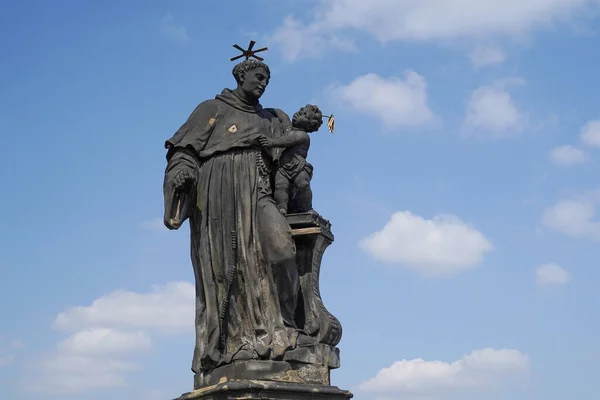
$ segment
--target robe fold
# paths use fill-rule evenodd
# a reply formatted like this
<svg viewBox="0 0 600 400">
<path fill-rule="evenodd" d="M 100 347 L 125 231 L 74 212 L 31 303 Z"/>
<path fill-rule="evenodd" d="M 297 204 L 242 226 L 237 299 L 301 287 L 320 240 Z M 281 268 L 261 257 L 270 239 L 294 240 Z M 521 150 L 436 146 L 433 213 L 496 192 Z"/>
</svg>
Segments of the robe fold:
<svg viewBox="0 0 600 400">
<path fill-rule="evenodd" d="M 192 369 L 196 373 L 206 372 L 217 366 L 237 360 L 258 359 L 281 359 L 286 351 L 295 347 L 297 335 L 293 320 L 299 284 L 295 258 L 295 248 L 290 227 L 276 207 L 272 195 L 270 178 L 272 155 L 259 147 L 257 137 L 261 135 L 272 137 L 281 135 L 289 126 L 289 118 L 282 118 L 279 110 L 264 109 L 259 105 L 246 104 L 231 91 L 226 88 L 220 95 L 199 105 L 172 138 L 166 141 L 168 163 L 164 183 L 165 209 L 165 224 L 172 229 L 177 229 L 185 219 L 189 219 L 191 234 L 191 255 L 196 284 L 196 340 Z M 197 184 L 184 190 L 175 191 L 173 181 L 182 170 L 186 170 Z"/>
</svg>

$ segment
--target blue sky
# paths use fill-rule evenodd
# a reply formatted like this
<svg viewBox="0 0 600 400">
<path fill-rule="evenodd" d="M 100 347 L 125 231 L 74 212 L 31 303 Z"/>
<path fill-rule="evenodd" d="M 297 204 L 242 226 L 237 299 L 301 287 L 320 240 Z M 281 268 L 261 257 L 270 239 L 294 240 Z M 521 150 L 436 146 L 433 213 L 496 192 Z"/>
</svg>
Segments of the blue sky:
<svg viewBox="0 0 600 400">
<path fill-rule="evenodd" d="M 368 5 L 360 0 L 164 1 L 0 1 L 0 129 L 4 150 L 0 168 L 3 191 L 0 200 L 0 387 L 6 400 L 83 398 L 171 399 L 192 387 L 193 293 L 187 227 L 173 233 L 161 228 L 164 143 L 200 102 L 233 85 L 229 58 L 236 54 L 231 45 L 254 40 L 271 48 L 265 55 L 273 76 L 262 103 L 292 113 L 309 101 L 336 115 L 336 133 L 315 132 L 309 158 L 315 169 L 313 184 L 315 209 L 332 221 L 336 241 L 324 256 L 321 288 L 326 306 L 343 322 L 342 368 L 332 373 L 333 384 L 353 391 L 358 399 L 594 400 L 597 396 L 600 361 L 597 248 L 600 237 L 600 222 L 594 215 L 600 200 L 600 81 L 597 77 L 600 2 L 593 0 L 371 0 Z"/>
</svg>

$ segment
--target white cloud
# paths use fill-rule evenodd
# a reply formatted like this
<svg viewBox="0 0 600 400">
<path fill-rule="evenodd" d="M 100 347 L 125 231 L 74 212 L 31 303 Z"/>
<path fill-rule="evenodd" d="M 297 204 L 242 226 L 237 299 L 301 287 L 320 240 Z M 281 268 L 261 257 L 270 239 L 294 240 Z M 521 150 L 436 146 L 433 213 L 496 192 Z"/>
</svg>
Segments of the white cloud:
<svg viewBox="0 0 600 400">
<path fill-rule="evenodd" d="M 90 357 L 71 355 L 60 355 L 55 357 L 50 357 L 42 361 L 38 367 L 43 373 L 27 385 L 28 390 L 51 394 L 70 394 L 81 393 L 94 390 L 126 386 L 126 381 L 122 374 L 133 372 L 139 369 L 138 365 L 134 363 L 106 358 Z"/>
<path fill-rule="evenodd" d="M 536 283 L 541 286 L 560 285 L 565 285 L 571 282 L 571 274 L 559 265 L 551 263 L 553 264 L 546 264 L 539 266 L 536 270 Z"/>
<path fill-rule="evenodd" d="M 600 120 L 594 120 L 587 123 L 582 129 L 580 136 L 581 141 L 586 145 L 593 147 L 600 147 Z"/>
<path fill-rule="evenodd" d="M 413 71 L 406 71 L 403 78 L 392 77 L 385 78 L 373 73 L 360 76 L 354 79 L 350 84 L 333 86 L 330 91 L 333 96 L 348 105 L 357 112 L 377 117 L 386 127 L 414 126 L 426 123 L 432 122 L 435 118 L 429 107 L 427 99 L 427 85 L 424 77 Z"/>
<path fill-rule="evenodd" d="M 107 328 L 91 328 L 76 332 L 63 341 L 58 346 L 59 350 L 65 353 L 91 356 L 98 355 L 120 354 L 124 353 L 150 349 L 151 345 L 151 337 L 145 332 L 140 331 L 136 332 L 125 332 Z"/>
<path fill-rule="evenodd" d="M 161 32 L 166 36 L 176 41 L 185 42 L 190 40 L 187 32 L 187 28 L 184 26 L 175 22 L 175 19 L 171 13 L 167 13 L 161 20 L 160 25 Z"/>
<path fill-rule="evenodd" d="M 138 293 L 120 290 L 115 291 L 95 300 L 90 306 L 72 307 L 59 314 L 54 322 L 54 327 L 62 331 L 74 331 L 91 327 L 124 327 L 138 329 L 151 329 L 175 333 L 193 331 L 195 299 L 195 286 L 188 282 L 172 282 L 162 286 L 153 286 L 151 293 Z"/>
<path fill-rule="evenodd" d="M 518 350 L 506 349 L 499 350 L 487 348 L 470 353 L 453 362 L 433 361 L 426 361 L 422 359 L 402 360 L 396 362 L 389 367 L 381 369 L 376 376 L 360 385 L 360 389 L 367 392 L 399 396 L 426 396 L 434 398 L 440 396 L 486 390 L 495 391 L 500 384 L 505 384 L 516 378 L 520 378 L 527 374 L 530 365 L 529 358 Z"/>
<path fill-rule="evenodd" d="M 149 293 L 140 293 L 118 290 L 96 299 L 88 306 L 72 307 L 60 313 L 54 321 L 54 328 L 71 334 L 58 344 L 54 353 L 44 357 L 44 361 L 34 366 L 37 380 L 28 386 L 31 390 L 47 393 L 82 393 L 92 390 L 126 385 L 124 374 L 135 371 L 139 368 L 137 364 L 124 358 L 136 353 L 150 349 L 152 345 L 151 333 L 158 332 L 176 334 L 193 332 L 195 297 L 195 286 L 188 282 L 172 282 L 161 286 L 154 286 Z"/>
<path fill-rule="evenodd" d="M 550 160 L 555 164 L 561 166 L 569 166 L 577 164 L 585 163 L 589 159 L 587 153 L 582 150 L 570 145 L 558 147 L 549 152 L 549 156 Z"/>
<path fill-rule="evenodd" d="M 492 138 L 500 138 L 510 136 L 521 133 L 526 125 L 526 116 L 518 108 L 512 96 L 506 89 L 507 84 L 514 83 L 523 83 L 519 80 L 507 80 L 498 82 L 489 86 L 482 86 L 476 89 L 472 94 L 468 104 L 464 124 L 466 136 L 483 136 L 482 131 L 491 133 Z"/>
<path fill-rule="evenodd" d="M 506 60 L 506 56 L 504 52 L 500 47 L 494 46 L 479 46 L 472 51 L 469 56 L 474 67 L 476 68 L 480 68 L 493 65 L 502 63 Z"/>
<path fill-rule="evenodd" d="M 581 196 L 583 197 L 562 200 L 558 202 L 553 206 L 545 210 L 542 217 L 542 221 L 543 225 L 550 229 L 575 238 L 585 238 L 600 241 L 600 221 L 595 220 L 596 210 L 595 204 L 597 199 L 590 197 Z"/>
<path fill-rule="evenodd" d="M 493 247 L 483 234 L 452 215 L 439 215 L 430 220 L 425 219 L 408 211 L 401 211 L 393 214 L 389 222 L 379 231 L 372 234 L 361 241 L 360 246 L 373 257 L 379 261 L 412 269 L 424 276 L 432 277 L 454 274 L 478 266 L 481 262 L 485 253 L 491 251 Z"/>
<path fill-rule="evenodd" d="M 320 0 L 316 3 L 314 20 L 304 25 L 288 16 L 279 31 L 287 29 L 287 42 L 281 42 L 286 52 L 296 56 L 313 56 L 317 53 L 326 51 L 329 37 L 335 33 L 346 34 L 351 30 L 368 33 L 383 43 L 401 40 L 409 41 L 456 40 L 477 42 L 497 38 L 524 38 L 535 30 L 554 27 L 558 22 L 570 22 L 583 13 L 591 6 L 596 7 L 596 0 L 508 0 L 501 2 L 493 0 Z M 311 52 L 303 52 L 297 49 L 308 49 L 311 42 L 317 44 Z"/>
<path fill-rule="evenodd" d="M 325 48 L 332 47 L 347 51 L 352 51 L 356 50 L 354 43 L 348 39 L 344 39 L 332 33 L 324 35 L 316 25 L 305 26 L 299 21 L 291 16 L 287 16 L 279 28 L 266 38 L 267 42 L 274 43 L 280 47 L 284 57 L 288 61 L 293 61 L 299 58 L 314 58 L 320 56 Z"/>
</svg>

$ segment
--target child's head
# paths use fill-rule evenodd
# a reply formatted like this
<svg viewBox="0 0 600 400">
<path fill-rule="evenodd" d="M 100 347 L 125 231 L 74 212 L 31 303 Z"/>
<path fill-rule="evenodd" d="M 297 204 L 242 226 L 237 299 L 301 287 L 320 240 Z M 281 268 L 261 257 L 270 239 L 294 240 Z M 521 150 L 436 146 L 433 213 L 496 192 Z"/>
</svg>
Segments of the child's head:
<svg viewBox="0 0 600 400">
<path fill-rule="evenodd" d="M 314 132 L 319 129 L 323 122 L 322 117 L 323 119 L 322 113 L 317 106 L 309 104 L 303 107 L 293 115 L 292 123 L 293 127 L 303 130 L 307 132 Z"/>
</svg>

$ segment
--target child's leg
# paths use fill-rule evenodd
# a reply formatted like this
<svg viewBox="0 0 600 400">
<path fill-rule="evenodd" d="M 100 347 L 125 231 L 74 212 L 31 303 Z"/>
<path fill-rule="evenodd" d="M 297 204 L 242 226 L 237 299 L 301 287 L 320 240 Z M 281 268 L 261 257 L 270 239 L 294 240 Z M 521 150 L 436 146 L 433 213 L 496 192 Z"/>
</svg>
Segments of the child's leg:
<svg viewBox="0 0 600 400">
<path fill-rule="evenodd" d="M 312 210 L 312 191 L 310 185 L 310 175 L 306 170 L 302 170 L 297 176 L 294 181 L 294 183 L 298 190 L 298 196 L 300 204 L 304 211 L 308 212 Z"/>
<path fill-rule="evenodd" d="M 280 212 L 285 215 L 288 211 L 289 195 L 290 181 L 281 172 L 277 171 L 275 175 L 275 182 L 274 199 Z"/>
</svg>

